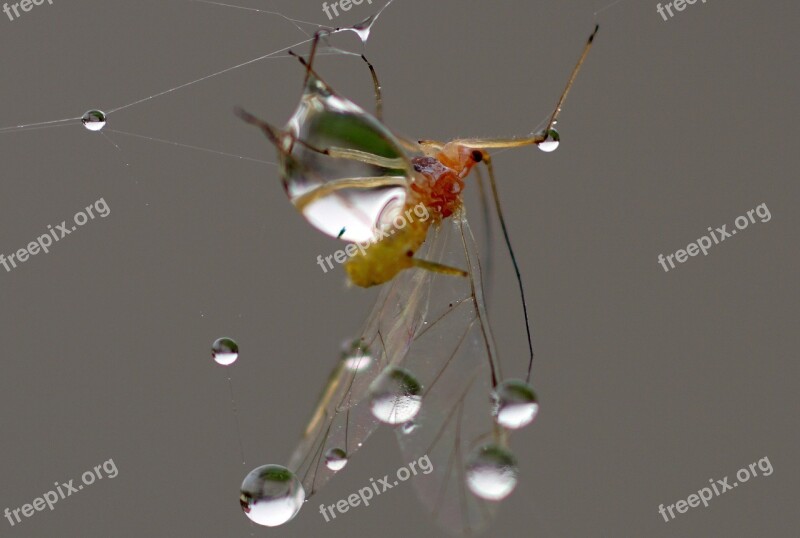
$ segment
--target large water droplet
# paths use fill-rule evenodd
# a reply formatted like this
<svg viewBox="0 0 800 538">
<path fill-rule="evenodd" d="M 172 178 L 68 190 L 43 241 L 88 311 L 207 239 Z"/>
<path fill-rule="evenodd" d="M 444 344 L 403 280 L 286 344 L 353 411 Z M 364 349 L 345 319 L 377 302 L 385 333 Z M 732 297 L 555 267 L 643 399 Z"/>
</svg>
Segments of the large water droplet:
<svg viewBox="0 0 800 538">
<path fill-rule="evenodd" d="M 467 465 L 467 474 L 466 478 L 469 489 L 477 496 L 487 500 L 498 501 L 507 497 L 516 487 L 518 476 L 518 470 L 515 458 L 509 451 L 497 445 L 490 444 L 479 448 L 472 456 Z"/>
<path fill-rule="evenodd" d="M 348 462 L 347 454 L 342 448 L 332 448 L 327 451 L 325 458 L 326 466 L 331 470 L 336 472 L 344 468 Z"/>
<path fill-rule="evenodd" d="M 84 114 L 81 120 L 83 125 L 90 131 L 100 131 L 106 124 L 106 114 L 99 110 L 90 110 Z"/>
<path fill-rule="evenodd" d="M 303 486 L 293 472 L 280 465 L 264 465 L 253 470 L 245 478 L 241 487 L 240 503 L 243 510 L 249 519 L 260 525 L 272 527 L 281 525 L 293 519 L 299 511 L 305 501 L 305 492 Z"/>
<path fill-rule="evenodd" d="M 346 368 L 351 371 L 363 371 L 368 369 L 373 363 L 373 359 L 370 354 L 369 347 L 359 339 L 346 342 L 343 346 L 342 359 Z"/>
<path fill-rule="evenodd" d="M 418 381 L 408 371 L 394 367 L 389 367 L 374 380 L 370 386 L 371 402 L 371 410 L 373 415 L 382 422 L 394 425 L 404 423 L 414 418 L 420 410 L 422 402 L 422 388 Z"/>
<path fill-rule="evenodd" d="M 229 338 L 218 338 L 212 345 L 212 358 L 219 364 L 225 366 L 233 364 L 238 358 L 239 349 L 237 343 L 233 340 Z"/>
<path fill-rule="evenodd" d="M 523 381 L 511 379 L 500 383 L 492 393 L 492 414 L 496 422 L 505 428 L 514 429 L 522 428 L 533 421 L 539 410 L 539 405 L 535 394 L 531 387 Z"/>
<path fill-rule="evenodd" d="M 552 152 L 556 150 L 559 146 L 560 142 L 560 136 L 558 132 L 554 129 L 550 129 L 547 133 L 546 140 L 537 145 L 539 149 L 544 152 Z"/>
<path fill-rule="evenodd" d="M 404 151 L 395 136 L 383 125 L 352 102 L 336 94 L 323 82 L 312 75 L 297 109 L 284 129 L 287 133 L 282 143 L 283 147 L 279 154 L 281 174 L 291 201 L 312 225 L 328 235 L 352 242 L 376 240 L 379 230 L 391 227 L 394 219 L 402 214 L 413 172 Z"/>
</svg>

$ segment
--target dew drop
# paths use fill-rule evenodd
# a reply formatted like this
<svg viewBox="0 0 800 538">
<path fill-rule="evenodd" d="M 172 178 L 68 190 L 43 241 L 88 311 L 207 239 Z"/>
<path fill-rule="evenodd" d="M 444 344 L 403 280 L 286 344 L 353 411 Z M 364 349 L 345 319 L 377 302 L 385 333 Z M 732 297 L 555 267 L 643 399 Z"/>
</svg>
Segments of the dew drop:
<svg viewBox="0 0 800 538">
<path fill-rule="evenodd" d="M 539 405 L 535 394 L 531 387 L 523 381 L 513 379 L 504 381 L 497 386 L 491 395 L 492 403 L 492 414 L 496 422 L 503 427 L 511 429 L 519 429 L 531 423 L 539 412 Z"/>
<path fill-rule="evenodd" d="M 356 33 L 362 42 L 362 43 L 366 44 L 368 40 L 372 27 L 377 17 L 376 15 L 372 15 L 363 21 L 352 26 L 350 29 Z"/>
<path fill-rule="evenodd" d="M 325 456 L 326 466 L 331 470 L 335 472 L 339 471 L 345 467 L 348 462 L 347 454 L 342 448 L 333 448 L 328 450 Z"/>
<path fill-rule="evenodd" d="M 560 136 L 558 132 L 554 129 L 550 129 L 547 133 L 547 138 L 537 146 L 542 152 L 551 152 L 555 151 L 558 147 L 560 143 Z"/>
<path fill-rule="evenodd" d="M 371 401 L 370 406 L 372 414 L 379 420 L 385 423 L 395 425 L 407 422 L 414 418 L 420 410 L 422 401 L 422 388 L 418 381 L 406 370 L 394 367 L 389 367 L 376 378 L 370 386 Z"/>
<path fill-rule="evenodd" d="M 368 242 L 383 236 L 378 232 L 402 214 L 412 177 L 410 166 L 399 141 L 385 126 L 354 103 L 335 93 L 322 81 L 311 74 L 299 106 L 284 129 L 285 134 L 279 154 L 280 170 L 290 200 L 311 224 L 327 235 L 351 242 Z M 322 149 L 335 148 L 358 155 L 368 156 L 366 160 L 348 155 L 324 154 Z M 356 184 L 331 189 L 331 185 L 344 181 Z M 358 185 L 359 179 L 371 185 Z"/>
<path fill-rule="evenodd" d="M 279 526 L 293 519 L 299 511 L 305 499 L 305 492 L 303 486 L 293 472 L 280 465 L 264 465 L 252 470 L 243 480 L 241 488 L 240 503 L 244 512 L 251 521 L 260 525 L 271 527 Z"/>
<path fill-rule="evenodd" d="M 83 114 L 81 121 L 86 128 L 91 131 L 100 131 L 106 124 L 106 114 L 99 110 L 90 110 Z"/>
<path fill-rule="evenodd" d="M 212 346 L 212 358 L 219 364 L 225 366 L 231 365 L 238 359 L 239 349 L 237 343 L 233 340 L 229 338 L 220 338 L 215 340 Z"/>
<path fill-rule="evenodd" d="M 475 495 L 486 500 L 497 501 L 504 499 L 513 491 L 516 486 L 518 477 L 518 468 L 514 456 L 507 450 L 497 445 L 491 444 L 479 448 L 471 457 L 467 466 L 466 480 L 469 488 Z"/>
<path fill-rule="evenodd" d="M 342 359 L 346 368 L 351 371 L 363 371 L 369 369 L 373 363 L 373 359 L 370 353 L 369 347 L 359 339 L 345 342 L 342 347 Z"/>
</svg>

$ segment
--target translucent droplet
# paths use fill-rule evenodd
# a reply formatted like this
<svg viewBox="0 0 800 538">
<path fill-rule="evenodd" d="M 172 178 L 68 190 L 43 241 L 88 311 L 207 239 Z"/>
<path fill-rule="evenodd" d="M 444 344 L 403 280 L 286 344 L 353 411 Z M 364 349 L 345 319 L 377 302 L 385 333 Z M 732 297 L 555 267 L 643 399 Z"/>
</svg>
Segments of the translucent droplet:
<svg viewBox="0 0 800 538">
<path fill-rule="evenodd" d="M 90 131 L 100 131 L 106 124 L 106 114 L 99 110 L 90 110 L 84 114 L 81 120 L 83 125 Z"/>
<path fill-rule="evenodd" d="M 356 33 L 364 45 L 367 42 L 373 25 L 377 17 L 376 15 L 372 15 L 363 21 L 352 26 L 350 29 Z"/>
<path fill-rule="evenodd" d="M 346 368 L 351 371 L 363 371 L 368 369 L 373 363 L 373 359 L 369 351 L 369 347 L 359 339 L 347 342 L 343 345 L 342 358 Z"/>
<path fill-rule="evenodd" d="M 492 393 L 492 414 L 496 422 L 505 428 L 514 429 L 521 428 L 531 423 L 539 412 L 539 405 L 533 389 L 525 381 L 511 379 L 500 383 Z"/>
<path fill-rule="evenodd" d="M 347 454 L 342 448 L 333 448 L 328 450 L 325 456 L 326 466 L 333 471 L 338 471 L 344 468 L 348 462 Z"/>
<path fill-rule="evenodd" d="M 504 499 L 513 491 L 516 486 L 518 478 L 518 470 L 515 458 L 508 450 L 496 445 L 487 445 L 480 448 L 472 455 L 467 466 L 467 473 L 466 478 L 469 489 L 477 496 L 486 500 L 497 501 Z"/>
<path fill-rule="evenodd" d="M 389 367 L 374 380 L 370 386 L 371 404 L 371 412 L 380 421 L 393 425 L 405 423 L 414 418 L 420 410 L 422 401 L 422 388 L 418 381 L 407 371 L 396 367 Z"/>
<path fill-rule="evenodd" d="M 233 364 L 238 358 L 239 349 L 237 343 L 233 340 L 229 338 L 220 338 L 215 340 L 212 346 L 212 358 L 219 364 L 225 366 Z"/>
<path fill-rule="evenodd" d="M 419 425 L 415 421 L 411 420 L 409 421 L 404 423 L 401 427 L 401 429 L 402 433 L 406 434 L 410 434 L 411 433 L 417 429 Z"/>
<path fill-rule="evenodd" d="M 551 152 L 555 151 L 558 147 L 560 143 L 560 136 L 558 132 L 554 129 L 550 129 L 547 133 L 547 138 L 537 146 L 542 152 Z"/>
<path fill-rule="evenodd" d="M 297 109 L 286 126 L 279 157 L 281 174 L 290 200 L 312 225 L 328 235 L 350 242 L 363 242 L 377 239 L 379 230 L 391 228 L 393 220 L 402 214 L 413 173 L 407 157 L 399 142 L 385 126 L 352 102 L 336 94 L 323 82 L 312 75 Z"/>
<path fill-rule="evenodd" d="M 241 487 L 240 503 L 243 510 L 249 519 L 260 525 L 272 527 L 281 525 L 293 519 L 303 505 L 305 498 L 305 492 L 303 486 L 293 472 L 280 465 L 264 465 L 253 470 L 245 478 Z"/>
</svg>

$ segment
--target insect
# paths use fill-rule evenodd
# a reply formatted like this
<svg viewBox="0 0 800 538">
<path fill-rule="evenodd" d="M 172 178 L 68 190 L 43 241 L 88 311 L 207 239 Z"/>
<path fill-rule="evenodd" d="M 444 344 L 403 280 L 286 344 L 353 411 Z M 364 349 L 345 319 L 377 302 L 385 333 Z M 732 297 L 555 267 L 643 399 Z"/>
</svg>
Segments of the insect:
<svg viewBox="0 0 800 538">
<path fill-rule="evenodd" d="M 282 130 L 238 109 L 239 117 L 260 128 L 277 149 L 284 188 L 293 204 L 314 227 L 331 236 L 366 247 L 354 253 L 345 266 L 350 282 L 361 287 L 383 285 L 376 304 L 357 337 L 343 352 L 286 467 L 270 464 L 254 469 L 242 483 L 240 503 L 251 521 L 274 527 L 293 519 L 304 503 L 338 472 L 381 423 L 394 425 L 403 456 L 408 463 L 425 457 L 432 463 L 430 472 L 416 474 L 410 481 L 436 522 L 457 533 L 470 534 L 487 527 L 499 503 L 517 486 L 518 464 L 509 447 L 509 432 L 531 423 L 538 411 L 538 401 L 529 384 L 533 354 L 527 312 L 524 308 L 530 354 L 527 380 L 503 378 L 485 308 L 481 262 L 461 198 L 470 172 L 486 168 L 496 209 L 522 292 L 522 285 L 497 194 L 490 150 L 535 145 L 550 151 L 560 140 L 555 128 L 563 103 L 598 31 L 595 26 L 543 132 L 526 137 L 502 139 L 460 139 L 445 143 L 427 140 L 409 141 L 391 132 L 382 122 L 382 96 L 377 74 L 365 56 L 375 88 L 376 112 L 374 116 L 334 91 L 312 67 L 322 31 L 316 33 L 308 61 L 298 56 L 306 71 L 303 95 L 297 110 Z M 429 218 L 412 218 L 421 206 Z M 319 506 L 326 519 L 335 507 Z"/>
</svg>

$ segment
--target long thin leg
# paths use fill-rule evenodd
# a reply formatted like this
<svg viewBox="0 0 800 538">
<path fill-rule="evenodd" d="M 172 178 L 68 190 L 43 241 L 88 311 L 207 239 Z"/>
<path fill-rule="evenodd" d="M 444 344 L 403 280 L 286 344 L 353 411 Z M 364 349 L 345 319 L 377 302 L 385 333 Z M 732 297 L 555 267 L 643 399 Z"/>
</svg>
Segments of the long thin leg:
<svg viewBox="0 0 800 538">
<path fill-rule="evenodd" d="M 529 362 L 526 381 L 530 382 L 531 373 L 534 356 L 531 326 L 529 319 L 523 284 L 520 271 L 510 239 L 499 198 L 492 161 L 487 152 L 484 152 L 483 161 L 487 168 L 491 189 L 504 238 L 515 271 L 522 303 L 527 335 L 529 351 Z"/>
<path fill-rule="evenodd" d="M 383 122 L 383 103 L 381 86 L 375 69 L 363 53 L 361 57 L 368 67 L 370 71 L 373 82 L 376 102 L 376 117 L 379 121 Z"/>
<path fill-rule="evenodd" d="M 549 132 L 557 122 L 564 102 L 575 80 L 580 69 L 590 50 L 599 27 L 598 24 L 590 36 L 576 65 L 573 70 L 544 131 L 529 137 L 521 138 L 495 139 L 477 139 L 479 138 L 454 140 L 453 143 L 469 148 L 478 149 L 500 149 L 521 147 L 531 145 L 537 145 L 547 140 Z M 426 141 L 432 145 L 436 143 L 430 141 Z"/>
</svg>

